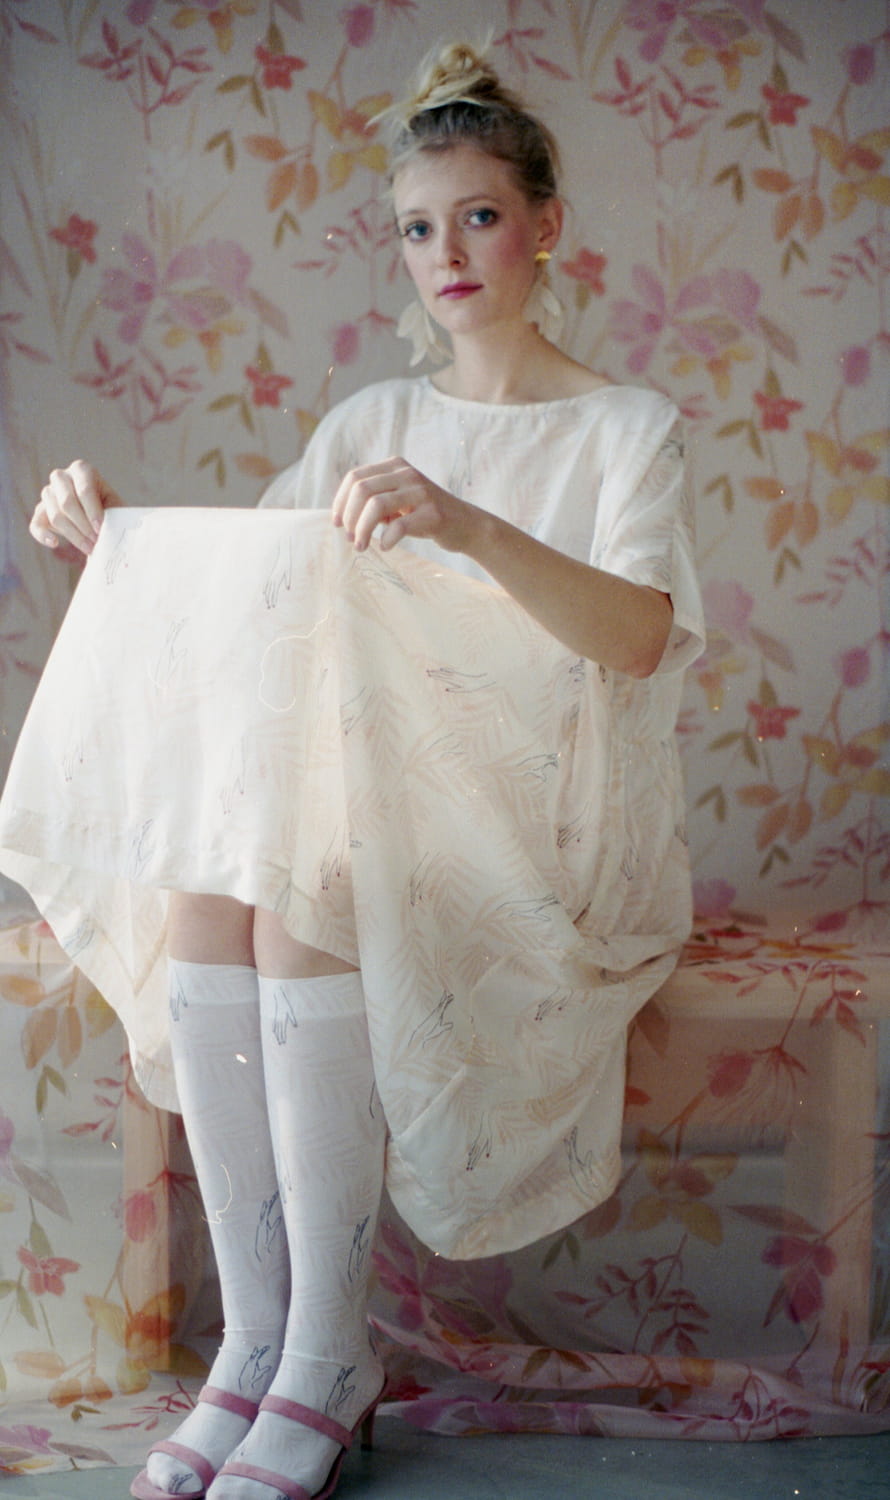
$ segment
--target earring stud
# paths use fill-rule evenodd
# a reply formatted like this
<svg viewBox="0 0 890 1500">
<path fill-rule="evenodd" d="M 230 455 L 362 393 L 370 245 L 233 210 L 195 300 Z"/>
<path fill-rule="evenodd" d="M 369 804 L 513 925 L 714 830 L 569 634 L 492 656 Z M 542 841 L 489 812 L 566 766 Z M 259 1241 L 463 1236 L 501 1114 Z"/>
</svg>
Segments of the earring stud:
<svg viewBox="0 0 890 1500">
<path fill-rule="evenodd" d="M 544 264 L 550 261 L 552 257 L 550 252 L 542 249 L 537 252 L 534 258 L 536 264 Z"/>
</svg>

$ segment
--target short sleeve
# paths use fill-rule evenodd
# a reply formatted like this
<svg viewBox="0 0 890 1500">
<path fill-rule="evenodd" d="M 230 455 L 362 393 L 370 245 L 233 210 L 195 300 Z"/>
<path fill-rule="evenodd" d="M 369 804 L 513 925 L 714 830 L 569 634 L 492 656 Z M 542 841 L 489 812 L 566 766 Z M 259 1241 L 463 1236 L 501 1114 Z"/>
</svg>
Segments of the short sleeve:
<svg viewBox="0 0 890 1500">
<path fill-rule="evenodd" d="M 635 583 L 649 586 L 669 595 L 673 605 L 673 626 L 658 672 L 681 671 L 697 658 L 706 645 L 703 609 L 695 563 L 694 513 L 686 482 L 683 429 L 675 408 L 666 403 L 670 420 L 638 434 L 624 433 L 604 474 L 591 559 L 595 565 Z"/>
</svg>

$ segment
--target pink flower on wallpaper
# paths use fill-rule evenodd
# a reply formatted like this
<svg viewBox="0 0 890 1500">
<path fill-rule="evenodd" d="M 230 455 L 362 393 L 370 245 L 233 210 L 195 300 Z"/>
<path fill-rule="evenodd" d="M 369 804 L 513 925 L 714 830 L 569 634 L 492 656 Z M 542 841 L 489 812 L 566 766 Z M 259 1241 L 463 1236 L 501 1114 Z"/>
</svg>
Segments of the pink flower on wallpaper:
<svg viewBox="0 0 890 1500">
<path fill-rule="evenodd" d="M 65 1290 L 63 1276 L 78 1271 L 80 1264 L 63 1257 L 38 1257 L 28 1248 L 21 1246 L 18 1251 L 18 1259 L 28 1272 L 28 1287 L 31 1293 L 38 1296 L 48 1293 L 58 1296 L 62 1296 Z"/>
<path fill-rule="evenodd" d="M 800 708 L 784 707 L 774 704 L 763 704 L 752 700 L 747 703 L 747 711 L 755 720 L 755 735 L 759 742 L 771 739 L 784 739 L 786 736 L 787 722 L 801 714 Z"/>
<path fill-rule="evenodd" d="M 722 10 L 708 3 L 702 4 L 700 0 L 628 0 L 622 18 L 624 24 L 645 34 L 639 48 L 640 57 L 652 63 L 661 57 L 675 22 L 684 22 L 684 38 L 719 51 L 736 36 L 739 28 L 738 12 L 754 26 L 762 25 L 765 0 L 735 0 L 733 6 Z"/>
<path fill-rule="evenodd" d="M 850 81 L 856 85 L 864 85 L 871 82 L 875 74 L 876 62 L 875 48 L 871 45 L 863 43 L 849 48 L 844 55 L 844 59 Z"/>
<path fill-rule="evenodd" d="M 362 47 L 368 45 L 372 39 L 375 25 L 375 12 L 369 4 L 353 4 L 340 12 L 340 19 L 344 26 L 348 43 L 354 47 Z"/>
<path fill-rule="evenodd" d="M 594 295 L 601 296 L 605 294 L 603 275 L 607 262 L 607 256 L 582 247 L 573 260 L 562 263 L 561 268 L 562 272 L 587 286 Z"/>
<path fill-rule="evenodd" d="M 802 403 L 792 399 L 756 391 L 753 398 L 760 409 L 760 425 L 763 431 L 787 431 L 789 427 L 789 418 L 795 412 L 803 409 Z"/>
<path fill-rule="evenodd" d="M 360 331 L 357 324 L 350 322 L 339 324 L 333 331 L 332 340 L 332 352 L 335 363 L 339 365 L 348 365 L 354 363 L 360 352 Z"/>
<path fill-rule="evenodd" d="M 76 213 L 72 213 L 64 226 L 53 228 L 49 231 L 50 237 L 67 248 L 73 251 L 83 259 L 91 263 L 96 261 L 97 253 L 93 243 L 98 227 L 94 221 L 80 218 Z"/>
<path fill-rule="evenodd" d="M 0 1446 L 8 1446 L 18 1449 L 22 1449 L 35 1453 L 49 1454 L 55 1451 L 51 1446 L 52 1432 L 48 1429 L 39 1428 L 29 1424 L 19 1424 L 15 1426 L 0 1426 Z"/>
<path fill-rule="evenodd" d="M 633 269 L 631 279 L 639 300 L 619 299 L 612 306 L 610 318 L 610 333 L 616 340 L 632 345 L 626 360 L 628 370 L 634 374 L 641 374 L 646 370 L 652 358 L 660 336 L 668 321 L 667 298 L 661 281 L 646 267 L 637 264 Z"/>
<path fill-rule="evenodd" d="M 103 273 L 98 299 L 101 305 L 123 314 L 118 326 L 118 334 L 125 343 L 135 343 L 140 336 L 158 289 L 158 276 L 154 256 L 143 240 L 133 234 L 122 237 L 122 248 L 129 269 L 106 268 Z"/>
<path fill-rule="evenodd" d="M 282 390 L 292 387 L 294 383 L 290 377 L 272 372 L 264 371 L 253 365 L 245 366 L 245 372 L 251 384 L 251 399 L 256 407 L 267 406 L 275 409 L 279 407 Z"/>
<path fill-rule="evenodd" d="M 781 124 L 792 126 L 797 125 L 797 115 L 800 110 L 811 102 L 809 98 L 786 90 L 778 90 L 766 83 L 761 90 L 762 95 L 769 105 L 768 118 L 770 123 L 776 125 Z"/>
<path fill-rule="evenodd" d="M 307 67 L 306 61 L 300 57 L 272 52 L 262 44 L 257 44 L 254 54 L 262 69 L 262 83 L 267 89 L 278 88 L 284 90 L 290 90 L 292 86 L 292 78 L 294 73 Z"/>
<path fill-rule="evenodd" d="M 839 360 L 842 376 L 846 384 L 855 387 L 862 385 L 868 380 L 871 372 L 871 357 L 869 349 L 865 346 L 852 346 L 841 353 Z"/>
<path fill-rule="evenodd" d="M 725 917 L 731 907 L 736 896 L 736 888 L 724 879 L 717 877 L 694 881 L 693 894 L 694 911 L 698 917 L 711 920 Z"/>
<path fill-rule="evenodd" d="M 158 0 L 132 0 L 125 12 L 126 17 L 130 24 L 137 26 L 143 25 L 152 19 Z"/>
<path fill-rule="evenodd" d="M 725 267 L 706 278 L 714 304 L 721 308 L 744 327 L 752 330 L 756 328 L 762 292 L 759 284 L 751 274 L 742 270 Z"/>
<path fill-rule="evenodd" d="M 837 1257 L 834 1251 L 821 1240 L 811 1241 L 795 1234 L 782 1234 L 770 1241 L 761 1257 L 765 1264 L 785 1269 L 780 1290 L 774 1298 L 765 1321 L 769 1323 L 779 1310 L 783 1310 L 794 1323 L 806 1322 L 822 1309 L 824 1302 L 822 1279 L 832 1274 L 837 1266 Z"/>
<path fill-rule="evenodd" d="M 835 665 L 844 687 L 855 688 L 865 683 L 869 678 L 871 667 L 871 658 L 869 650 L 865 647 L 854 647 L 840 654 L 835 660 Z"/>
<path fill-rule="evenodd" d="M 122 249 L 128 268 L 107 268 L 103 273 L 98 300 L 102 305 L 123 314 L 116 330 L 125 343 L 137 343 L 156 299 L 164 299 L 166 313 L 177 324 L 191 331 L 200 333 L 211 327 L 231 309 L 232 303 L 244 301 L 248 294 L 247 280 L 252 264 L 249 255 L 235 241 L 211 240 L 204 246 L 187 246 L 173 256 L 164 273 L 160 275 L 153 251 L 140 236 L 126 235 L 122 237 Z"/>
<path fill-rule="evenodd" d="M 754 606 L 754 596 L 740 584 L 734 581 L 709 580 L 702 589 L 706 618 L 710 627 L 721 631 L 732 640 L 744 641 L 748 639 L 750 621 Z"/>
</svg>

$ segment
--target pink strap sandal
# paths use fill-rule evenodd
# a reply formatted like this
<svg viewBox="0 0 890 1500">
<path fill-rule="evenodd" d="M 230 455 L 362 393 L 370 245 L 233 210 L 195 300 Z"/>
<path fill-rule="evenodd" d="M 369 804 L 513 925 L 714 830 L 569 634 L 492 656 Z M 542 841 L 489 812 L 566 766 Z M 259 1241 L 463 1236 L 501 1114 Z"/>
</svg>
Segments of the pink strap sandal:
<svg viewBox="0 0 890 1500">
<path fill-rule="evenodd" d="M 361 1431 L 361 1445 L 364 1450 L 372 1448 L 374 1416 L 385 1391 L 385 1385 L 361 1415 L 351 1431 L 332 1419 L 298 1403 L 272 1395 L 265 1396 L 259 1407 L 299 1423 L 339 1443 L 341 1450 L 335 1459 L 323 1489 L 311 1495 L 302 1485 L 270 1470 L 236 1460 L 227 1462 L 220 1471 L 220 1475 L 230 1475 L 247 1478 L 263 1484 L 289 1500 L 329 1500 L 337 1485 L 346 1452 L 353 1443 L 356 1432 Z"/>
<path fill-rule="evenodd" d="M 131 1484 L 130 1493 L 137 1500 L 200 1500 L 216 1475 L 216 1470 L 203 1455 L 173 1440 L 162 1440 L 152 1447 L 149 1454 L 161 1452 L 177 1459 L 197 1475 L 201 1483 L 201 1488 L 185 1491 L 181 1490 L 173 1494 L 154 1485 L 148 1476 L 147 1469 L 140 1471 Z M 197 1396 L 197 1401 L 218 1406 L 232 1413 L 243 1417 L 252 1423 L 259 1409 L 258 1404 L 218 1388 L 205 1385 Z"/>
</svg>

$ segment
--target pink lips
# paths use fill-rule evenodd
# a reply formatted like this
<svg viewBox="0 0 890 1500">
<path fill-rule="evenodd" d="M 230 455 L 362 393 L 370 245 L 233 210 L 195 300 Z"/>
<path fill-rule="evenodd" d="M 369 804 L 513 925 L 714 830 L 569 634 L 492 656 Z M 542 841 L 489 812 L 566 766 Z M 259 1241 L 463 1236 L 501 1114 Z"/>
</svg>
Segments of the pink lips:
<svg viewBox="0 0 890 1500">
<path fill-rule="evenodd" d="M 462 298 L 472 294 L 482 288 L 479 284 L 460 283 L 456 283 L 445 286 L 441 290 L 438 296 L 450 298 Z"/>
</svg>

